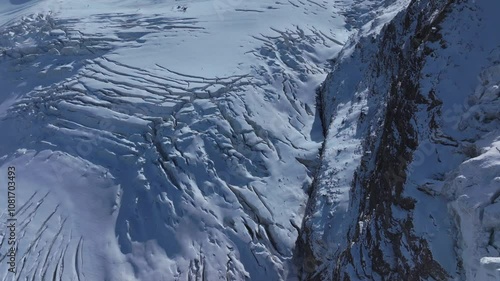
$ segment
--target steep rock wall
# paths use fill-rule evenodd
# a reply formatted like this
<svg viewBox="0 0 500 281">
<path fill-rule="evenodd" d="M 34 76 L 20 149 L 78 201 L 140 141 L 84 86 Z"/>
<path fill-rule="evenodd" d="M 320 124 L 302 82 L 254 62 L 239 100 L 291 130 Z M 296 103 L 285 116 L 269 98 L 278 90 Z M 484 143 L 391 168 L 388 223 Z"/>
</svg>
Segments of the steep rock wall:
<svg viewBox="0 0 500 281">
<path fill-rule="evenodd" d="M 484 69 L 498 65 L 499 40 L 492 27 L 499 24 L 493 12 L 499 4 L 481 1 L 412 1 L 408 7 L 383 28 L 378 36 L 365 37 L 345 48 L 336 60 L 334 68 L 320 90 L 318 100 L 326 133 L 321 159 L 322 163 L 317 173 L 297 249 L 303 280 L 449 280 L 456 279 L 479 280 L 479 274 L 487 274 L 477 268 L 488 268 L 490 276 L 494 276 L 496 260 L 487 257 L 499 252 L 492 247 L 487 253 L 485 242 L 480 246 L 467 237 L 466 229 L 477 225 L 461 225 L 462 217 L 454 200 L 462 195 L 449 192 L 460 164 L 493 149 L 498 138 L 498 105 L 498 92 L 489 96 L 476 94 L 473 103 L 469 102 L 477 86 L 477 78 L 484 75 Z M 474 126 L 461 125 L 461 119 L 479 100 L 491 105 L 489 109 L 481 108 Z M 483 247 L 485 253 L 465 258 L 463 250 L 471 247 Z M 490 236 L 495 237 L 498 227 L 496 217 L 490 214 L 488 224 Z M 492 173 L 498 166 L 493 159 L 486 181 L 493 186 L 496 178 Z M 488 133 L 488 140 L 471 155 L 471 147 Z M 499 81 L 490 74 L 491 81 L 479 83 L 488 85 L 491 93 Z M 477 221 L 484 212 L 469 204 L 470 210 L 478 213 Z M 497 199 L 491 196 L 484 196 L 491 202 Z M 496 240 L 492 237 L 489 243 L 494 244 Z M 498 190 L 489 188 L 495 195 Z"/>
</svg>

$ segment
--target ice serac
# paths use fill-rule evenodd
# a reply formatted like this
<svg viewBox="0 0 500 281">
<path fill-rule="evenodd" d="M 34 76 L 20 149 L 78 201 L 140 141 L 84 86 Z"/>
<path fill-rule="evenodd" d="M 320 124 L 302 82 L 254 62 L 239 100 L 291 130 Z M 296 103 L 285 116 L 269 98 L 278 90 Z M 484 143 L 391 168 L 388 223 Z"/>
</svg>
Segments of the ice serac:
<svg viewBox="0 0 500 281">
<path fill-rule="evenodd" d="M 493 1 L 421 1 L 412 2 L 376 35 L 365 36 L 345 47 L 336 60 L 334 68 L 322 86 L 318 97 L 326 136 L 321 155 L 321 163 L 313 184 L 312 194 L 308 204 L 301 234 L 297 243 L 297 254 L 301 268 L 301 278 L 308 280 L 498 280 L 500 267 L 498 262 L 500 229 L 498 212 L 500 188 L 499 111 L 500 99 L 499 94 L 500 38 L 495 28 L 500 22 L 496 13 L 500 8 L 500 3 Z"/>
</svg>

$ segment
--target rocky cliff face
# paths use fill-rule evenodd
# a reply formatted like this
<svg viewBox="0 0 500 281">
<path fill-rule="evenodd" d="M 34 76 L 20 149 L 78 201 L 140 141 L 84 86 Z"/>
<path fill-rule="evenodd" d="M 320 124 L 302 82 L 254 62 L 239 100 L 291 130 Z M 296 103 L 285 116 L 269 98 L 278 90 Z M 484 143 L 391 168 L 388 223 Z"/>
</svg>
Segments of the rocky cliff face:
<svg viewBox="0 0 500 281">
<path fill-rule="evenodd" d="M 318 100 L 326 136 L 321 155 L 321 165 L 317 172 L 297 248 L 302 279 L 307 280 L 499 280 L 499 192 L 500 158 L 499 141 L 499 70 L 500 38 L 494 28 L 499 22 L 494 12 L 499 10 L 500 4 L 486 1 L 413 1 L 375 36 L 370 35 L 347 45 L 337 58 L 333 69 L 319 91 Z"/>
</svg>

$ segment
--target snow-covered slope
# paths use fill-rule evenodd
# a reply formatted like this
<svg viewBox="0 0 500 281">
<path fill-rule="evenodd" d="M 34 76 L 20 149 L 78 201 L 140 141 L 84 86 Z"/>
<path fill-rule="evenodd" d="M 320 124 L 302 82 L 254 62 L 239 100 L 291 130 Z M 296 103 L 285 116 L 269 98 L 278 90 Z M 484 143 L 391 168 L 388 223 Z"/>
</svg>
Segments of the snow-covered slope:
<svg viewBox="0 0 500 281">
<path fill-rule="evenodd" d="M 414 1 L 376 36 L 370 36 L 355 40 L 342 51 L 320 92 L 319 102 L 327 134 L 321 156 L 321 164 L 314 182 L 302 233 L 298 243 L 303 278 L 310 280 L 472 280 L 477 281 L 500 280 L 499 237 L 500 229 L 498 197 L 500 193 L 500 152 L 499 147 L 500 95 L 500 38 L 498 34 L 500 2 L 494 1 L 421 1 Z"/>
<path fill-rule="evenodd" d="M 329 70 L 329 59 L 337 54 L 349 37 L 374 21 L 388 21 L 384 8 L 392 11 L 403 8 L 404 4 L 392 5 L 396 1 L 242 1 L 218 0 L 142 1 L 11 0 L 0 2 L 0 163 L 2 176 L 14 165 L 17 172 L 17 276 L 8 273 L 9 263 L 0 262 L 2 280 L 134 280 L 294 280 L 296 275 L 291 263 L 295 243 L 301 225 L 318 151 L 323 140 L 321 125 L 315 106 L 315 89 Z M 3 227 L 0 255 L 6 259 L 8 230 Z M 2 225 L 9 217 L 6 202 L 2 202 Z M 1 178 L 0 193 L 7 194 L 7 186 Z"/>
<path fill-rule="evenodd" d="M 494 1 L 368 0 L 312 0 L 266 1 L 214 0 L 142 1 L 10 0 L 0 2 L 0 195 L 0 279 L 5 280 L 131 280 L 498 280 L 500 264 L 500 135 L 499 130 L 500 38 L 497 34 L 499 4 Z M 16 217 L 16 274 L 9 273 L 10 222 Z M 14 214 L 8 208 L 8 182 L 16 182 Z M 15 166 L 15 180 L 7 177 Z"/>
</svg>

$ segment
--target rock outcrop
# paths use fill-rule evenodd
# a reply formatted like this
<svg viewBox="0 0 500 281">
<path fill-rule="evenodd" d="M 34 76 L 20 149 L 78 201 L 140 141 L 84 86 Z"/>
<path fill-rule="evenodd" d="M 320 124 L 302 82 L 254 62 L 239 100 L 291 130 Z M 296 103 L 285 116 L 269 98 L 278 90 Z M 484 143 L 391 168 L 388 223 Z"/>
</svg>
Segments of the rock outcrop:
<svg viewBox="0 0 500 281">
<path fill-rule="evenodd" d="M 499 170 L 499 65 L 500 38 L 492 26 L 498 26 L 498 19 L 493 11 L 500 8 L 498 3 L 482 1 L 422 1 L 413 1 L 376 35 L 366 36 L 345 47 L 336 60 L 334 68 L 320 89 L 318 99 L 326 132 L 321 158 L 296 251 L 303 280 L 498 280 L 498 230 L 500 226 L 498 218 Z"/>
</svg>

